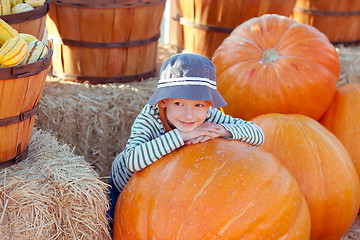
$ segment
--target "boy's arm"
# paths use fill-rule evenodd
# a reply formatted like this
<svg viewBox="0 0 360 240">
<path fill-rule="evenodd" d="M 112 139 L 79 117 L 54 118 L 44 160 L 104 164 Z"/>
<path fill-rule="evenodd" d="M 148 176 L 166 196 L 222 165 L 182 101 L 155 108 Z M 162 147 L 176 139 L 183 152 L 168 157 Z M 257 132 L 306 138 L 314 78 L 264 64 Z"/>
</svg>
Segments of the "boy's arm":
<svg viewBox="0 0 360 240">
<path fill-rule="evenodd" d="M 160 131 L 157 126 L 156 121 L 151 121 L 151 117 L 143 116 L 139 116 L 135 121 L 133 125 L 131 134 L 125 149 L 126 153 L 126 165 L 129 170 L 133 172 L 142 170 L 143 169 L 163 156 L 184 145 L 183 141 L 178 130 L 173 130 L 160 135 Z"/>
<path fill-rule="evenodd" d="M 240 140 L 256 146 L 261 145 L 264 141 L 264 134 L 260 127 L 254 123 L 237 118 L 234 118 L 228 115 L 223 114 L 220 110 L 214 108 L 210 108 L 208 118 L 207 116 L 207 121 L 222 125 L 224 128 L 232 134 L 232 139 Z"/>
</svg>

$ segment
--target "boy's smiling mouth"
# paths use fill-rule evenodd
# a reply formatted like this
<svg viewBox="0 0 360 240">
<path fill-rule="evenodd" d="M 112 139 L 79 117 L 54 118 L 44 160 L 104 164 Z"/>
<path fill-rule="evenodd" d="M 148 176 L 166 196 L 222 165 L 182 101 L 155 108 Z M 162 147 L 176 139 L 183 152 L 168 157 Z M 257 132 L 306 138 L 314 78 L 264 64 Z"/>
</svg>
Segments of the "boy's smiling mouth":
<svg viewBox="0 0 360 240">
<path fill-rule="evenodd" d="M 186 126 L 191 126 L 195 124 L 195 122 L 188 122 L 180 121 L 179 119 L 179 123 Z"/>
</svg>

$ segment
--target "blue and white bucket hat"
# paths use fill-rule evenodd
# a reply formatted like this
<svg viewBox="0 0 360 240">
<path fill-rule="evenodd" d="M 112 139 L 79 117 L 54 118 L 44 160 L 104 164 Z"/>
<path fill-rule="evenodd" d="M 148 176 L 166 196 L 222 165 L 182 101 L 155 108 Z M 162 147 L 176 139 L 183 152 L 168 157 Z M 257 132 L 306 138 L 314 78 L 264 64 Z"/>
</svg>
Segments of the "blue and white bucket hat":
<svg viewBox="0 0 360 240">
<path fill-rule="evenodd" d="M 179 53 L 181 54 L 176 54 L 167 59 L 163 64 L 160 70 L 160 75 L 156 91 L 149 99 L 147 103 L 154 105 L 160 101 L 167 98 L 178 98 L 182 99 L 211 101 L 214 108 L 226 106 L 226 102 L 217 90 L 216 79 L 216 72 L 215 67 L 209 59 L 200 55 L 192 53 Z"/>
</svg>

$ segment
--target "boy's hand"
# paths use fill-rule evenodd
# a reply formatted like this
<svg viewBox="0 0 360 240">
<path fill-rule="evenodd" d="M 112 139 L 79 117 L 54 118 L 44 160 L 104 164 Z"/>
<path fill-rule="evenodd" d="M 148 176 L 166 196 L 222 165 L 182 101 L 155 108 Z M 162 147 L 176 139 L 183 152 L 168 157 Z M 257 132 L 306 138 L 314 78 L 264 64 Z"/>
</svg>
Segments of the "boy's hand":
<svg viewBox="0 0 360 240">
<path fill-rule="evenodd" d="M 189 140 L 185 142 L 184 141 L 185 145 L 189 145 L 194 144 L 201 142 L 205 142 L 211 139 L 213 139 L 213 138 L 206 136 L 202 136 L 192 139 Z"/>
<path fill-rule="evenodd" d="M 222 125 L 220 125 L 213 123 L 207 122 L 205 122 L 199 126 L 191 132 L 186 133 L 184 132 L 180 132 L 181 137 L 182 136 L 183 140 L 186 145 L 195 144 L 201 142 L 205 142 L 209 140 L 213 139 L 217 137 L 230 137 L 231 133 L 226 130 Z"/>
</svg>

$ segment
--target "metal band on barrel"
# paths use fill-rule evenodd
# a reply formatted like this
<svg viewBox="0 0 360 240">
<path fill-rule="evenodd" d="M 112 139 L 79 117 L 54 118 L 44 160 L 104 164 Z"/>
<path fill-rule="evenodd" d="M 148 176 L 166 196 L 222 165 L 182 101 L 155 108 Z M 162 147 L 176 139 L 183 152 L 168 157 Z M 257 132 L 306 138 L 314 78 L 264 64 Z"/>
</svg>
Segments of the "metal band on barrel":
<svg viewBox="0 0 360 240">
<path fill-rule="evenodd" d="M 13 158 L 9 160 L 4 162 L 0 162 L 0 169 L 6 168 L 18 163 L 23 160 L 27 158 L 28 156 L 28 147 L 21 153 L 20 153 Z"/>
<path fill-rule="evenodd" d="M 295 6 L 294 9 L 294 11 L 302 12 L 303 13 L 312 15 L 323 16 L 337 16 L 341 17 L 356 16 L 360 16 L 360 11 L 339 11 L 321 10 L 316 10 Z"/>
<path fill-rule="evenodd" d="M 5 118 L 0 119 L 0 127 L 8 126 L 11 125 L 16 124 L 22 122 L 35 115 L 38 111 L 39 107 L 39 102 L 35 107 L 30 110 L 23 112 L 16 116 Z"/>
<path fill-rule="evenodd" d="M 48 34 L 48 37 L 54 41 L 54 43 L 75 47 L 97 48 L 109 49 L 114 48 L 122 48 L 135 47 L 149 44 L 150 43 L 157 41 L 160 37 L 160 33 L 157 34 L 149 38 L 145 39 L 131 41 L 117 42 L 90 42 L 74 40 L 70 39 L 66 39 L 51 35 Z"/>
<path fill-rule="evenodd" d="M 235 28 L 230 28 L 226 27 L 211 25 L 203 24 L 194 22 L 194 21 L 183 18 L 179 16 L 178 16 L 175 18 L 172 19 L 176 21 L 181 25 L 195 28 L 208 31 L 215 32 L 230 34 L 234 29 Z"/>
</svg>

